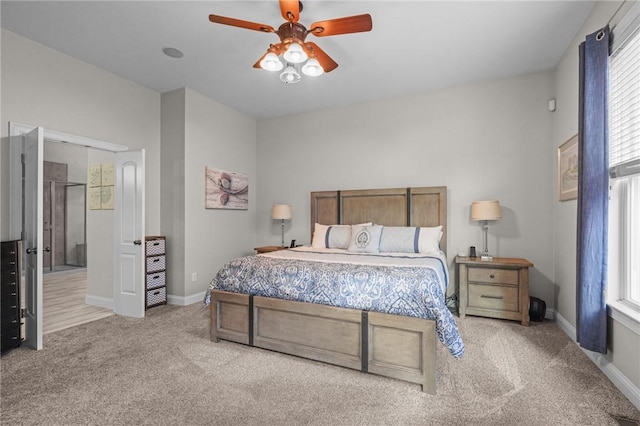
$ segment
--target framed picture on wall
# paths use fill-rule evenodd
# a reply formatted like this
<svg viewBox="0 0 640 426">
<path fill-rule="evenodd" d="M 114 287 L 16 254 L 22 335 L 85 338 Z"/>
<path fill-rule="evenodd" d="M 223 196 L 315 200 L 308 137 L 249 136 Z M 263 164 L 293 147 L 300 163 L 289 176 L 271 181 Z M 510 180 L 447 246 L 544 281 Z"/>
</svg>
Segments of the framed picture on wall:
<svg viewBox="0 0 640 426">
<path fill-rule="evenodd" d="M 205 209 L 235 209 L 248 210 L 248 176 L 243 173 L 222 170 L 206 166 L 205 169 Z"/>
<path fill-rule="evenodd" d="M 577 133 L 558 148 L 557 174 L 558 201 L 564 201 L 571 200 L 577 198 L 578 179 L 578 137 Z"/>
</svg>

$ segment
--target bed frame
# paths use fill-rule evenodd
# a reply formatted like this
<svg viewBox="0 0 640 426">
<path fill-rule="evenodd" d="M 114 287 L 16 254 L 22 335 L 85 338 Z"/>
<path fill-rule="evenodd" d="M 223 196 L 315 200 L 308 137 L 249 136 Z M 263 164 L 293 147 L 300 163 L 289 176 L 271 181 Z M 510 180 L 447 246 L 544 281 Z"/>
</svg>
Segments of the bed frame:
<svg viewBox="0 0 640 426">
<path fill-rule="evenodd" d="M 213 290 L 211 294 L 210 317 L 210 339 L 216 343 L 221 339 L 267 349 L 407 381 L 421 385 L 423 392 L 436 394 L 436 351 L 437 337 L 433 320 L 277 299 Z M 311 232 L 316 224 L 352 224 L 368 222 L 389 226 L 443 226 L 442 249 L 446 251 L 446 226 L 447 188 L 441 186 L 431 187 L 311 192 Z"/>
</svg>

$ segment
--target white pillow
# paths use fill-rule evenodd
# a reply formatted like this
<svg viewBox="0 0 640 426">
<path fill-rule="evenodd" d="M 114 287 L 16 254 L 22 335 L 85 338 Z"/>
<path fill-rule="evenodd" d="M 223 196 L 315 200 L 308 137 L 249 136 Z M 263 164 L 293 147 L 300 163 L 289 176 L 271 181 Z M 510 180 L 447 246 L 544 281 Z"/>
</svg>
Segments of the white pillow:
<svg viewBox="0 0 640 426">
<path fill-rule="evenodd" d="M 380 225 L 353 225 L 351 228 L 351 237 L 348 249 L 350 252 L 369 253 L 378 253 L 379 251 L 380 238 L 383 227 Z"/>
<path fill-rule="evenodd" d="M 332 248 L 347 249 L 349 245 L 351 233 L 351 225 L 324 225 L 316 223 L 314 227 L 314 232 L 312 242 L 312 248 Z"/>
<path fill-rule="evenodd" d="M 417 227 L 396 227 L 398 226 L 389 227 L 385 226 L 382 231 L 380 242 L 379 251 L 385 252 L 415 253 L 419 252 L 418 238 L 420 234 Z"/>
<path fill-rule="evenodd" d="M 440 252 L 439 242 L 443 234 L 442 231 L 442 226 L 438 226 L 436 227 L 423 227 L 419 228 L 419 242 L 418 240 L 419 253 L 432 254 L 436 254 Z"/>
<path fill-rule="evenodd" d="M 379 248 L 380 252 L 422 253 L 439 253 L 439 244 L 442 234 L 442 226 L 436 227 L 383 227 Z"/>
</svg>

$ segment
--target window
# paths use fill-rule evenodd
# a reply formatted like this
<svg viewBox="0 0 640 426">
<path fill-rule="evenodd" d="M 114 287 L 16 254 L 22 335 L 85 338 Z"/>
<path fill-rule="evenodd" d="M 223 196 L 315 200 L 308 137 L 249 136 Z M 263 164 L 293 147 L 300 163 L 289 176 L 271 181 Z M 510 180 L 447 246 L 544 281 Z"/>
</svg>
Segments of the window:
<svg viewBox="0 0 640 426">
<path fill-rule="evenodd" d="M 609 270 L 608 301 L 616 308 L 628 313 L 640 323 L 640 8 L 637 4 L 627 15 L 614 30 L 609 72 L 609 120 L 610 168 L 611 184 L 609 220 Z"/>
</svg>

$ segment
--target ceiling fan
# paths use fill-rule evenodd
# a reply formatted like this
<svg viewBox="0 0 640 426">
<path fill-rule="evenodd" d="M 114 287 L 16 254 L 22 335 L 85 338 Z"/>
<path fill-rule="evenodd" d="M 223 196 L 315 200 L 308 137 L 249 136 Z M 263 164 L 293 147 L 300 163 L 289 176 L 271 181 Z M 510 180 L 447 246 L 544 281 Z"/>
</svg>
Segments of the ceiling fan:
<svg viewBox="0 0 640 426">
<path fill-rule="evenodd" d="M 298 0 L 279 0 L 282 17 L 286 20 L 277 30 L 269 25 L 257 23 L 211 14 L 208 18 L 211 22 L 279 35 L 280 42 L 269 46 L 266 52 L 252 67 L 272 71 L 278 71 L 285 68 L 279 79 L 286 83 L 294 83 L 300 80 L 299 70 L 310 77 L 320 75 L 324 72 L 329 72 L 337 68 L 338 64 L 318 46 L 313 42 L 306 42 L 305 40 L 308 34 L 320 37 L 370 31 L 372 27 L 372 20 L 369 14 L 358 15 L 316 22 L 308 29 L 299 22 L 299 15 L 303 8 L 302 3 Z M 286 66 L 280 59 L 281 54 Z"/>
</svg>

